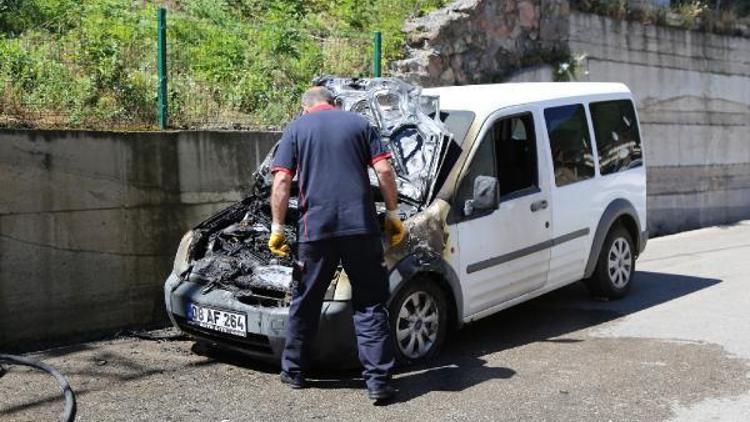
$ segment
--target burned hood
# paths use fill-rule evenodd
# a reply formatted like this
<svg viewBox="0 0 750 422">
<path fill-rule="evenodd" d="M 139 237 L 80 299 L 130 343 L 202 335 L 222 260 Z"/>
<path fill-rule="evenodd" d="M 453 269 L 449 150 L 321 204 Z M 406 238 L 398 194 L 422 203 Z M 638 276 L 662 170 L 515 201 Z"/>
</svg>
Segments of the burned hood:
<svg viewBox="0 0 750 422">
<path fill-rule="evenodd" d="M 387 149 L 392 152 L 399 194 L 417 204 L 423 205 L 430 199 L 435 188 L 434 182 L 447 146 L 452 137 L 440 119 L 440 114 L 438 97 L 422 95 L 421 88 L 394 78 L 352 78 L 322 77 L 314 81 L 315 85 L 324 86 L 329 89 L 334 96 L 336 106 L 344 110 L 358 113 L 365 117 L 378 130 Z M 270 171 L 271 161 L 276 148 L 274 147 L 256 172 L 256 187 L 270 187 Z M 370 170 L 370 180 L 375 187 L 378 183 L 374 173 Z"/>
</svg>

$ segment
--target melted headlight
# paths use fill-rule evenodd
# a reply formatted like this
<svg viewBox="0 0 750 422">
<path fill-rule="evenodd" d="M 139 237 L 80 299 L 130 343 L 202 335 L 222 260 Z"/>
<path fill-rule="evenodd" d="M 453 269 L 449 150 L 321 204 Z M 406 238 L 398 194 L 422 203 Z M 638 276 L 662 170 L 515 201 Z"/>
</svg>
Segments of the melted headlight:
<svg viewBox="0 0 750 422">
<path fill-rule="evenodd" d="M 351 300 L 351 284 L 346 274 L 342 269 L 333 280 L 325 293 L 324 300 L 329 301 L 346 301 Z"/>
<path fill-rule="evenodd" d="M 194 232 L 191 230 L 186 233 L 181 239 L 174 261 L 173 272 L 180 277 L 188 270 L 190 261 L 190 253 L 194 237 Z"/>
<path fill-rule="evenodd" d="M 352 299 L 351 285 L 349 279 L 347 275 L 343 270 L 339 275 L 333 297 L 333 300 L 338 301 L 347 301 Z"/>
</svg>

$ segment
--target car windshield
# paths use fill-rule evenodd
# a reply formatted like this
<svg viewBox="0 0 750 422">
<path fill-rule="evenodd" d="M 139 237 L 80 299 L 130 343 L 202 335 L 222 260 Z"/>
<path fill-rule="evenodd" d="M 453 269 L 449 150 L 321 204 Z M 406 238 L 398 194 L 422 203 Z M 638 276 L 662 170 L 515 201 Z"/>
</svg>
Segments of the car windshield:
<svg viewBox="0 0 750 422">
<path fill-rule="evenodd" d="M 445 125 L 449 132 L 453 135 L 455 143 L 460 147 L 462 146 L 469 129 L 475 117 L 475 113 L 465 110 L 440 110 L 440 119 Z"/>
<path fill-rule="evenodd" d="M 437 194 L 443 185 L 450 171 L 453 167 L 458 159 L 462 151 L 466 136 L 475 118 L 475 113 L 465 110 L 440 110 L 440 119 L 446 127 L 447 131 L 454 136 L 444 149 L 432 192 L 433 197 Z"/>
</svg>

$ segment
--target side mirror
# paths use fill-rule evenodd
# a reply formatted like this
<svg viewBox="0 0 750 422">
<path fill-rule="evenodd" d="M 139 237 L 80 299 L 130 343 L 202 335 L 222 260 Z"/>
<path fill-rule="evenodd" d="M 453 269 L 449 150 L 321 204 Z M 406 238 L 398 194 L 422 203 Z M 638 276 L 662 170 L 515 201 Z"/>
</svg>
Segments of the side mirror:
<svg viewBox="0 0 750 422">
<path fill-rule="evenodd" d="M 476 210 L 487 210 L 496 208 L 498 204 L 498 182 L 495 177 L 487 176 L 477 176 L 474 181 L 473 193 L 473 197 L 471 200 L 467 200 L 464 206 L 464 215 L 467 216 L 471 215 Z"/>
</svg>

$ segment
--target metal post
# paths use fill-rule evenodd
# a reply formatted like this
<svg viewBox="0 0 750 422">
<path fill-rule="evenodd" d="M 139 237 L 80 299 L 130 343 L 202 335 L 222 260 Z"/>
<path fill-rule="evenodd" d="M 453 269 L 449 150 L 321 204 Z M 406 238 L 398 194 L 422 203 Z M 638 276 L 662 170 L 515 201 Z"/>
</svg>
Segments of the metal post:
<svg viewBox="0 0 750 422">
<path fill-rule="evenodd" d="M 166 12 L 166 8 L 159 8 L 157 12 L 157 19 L 158 23 L 157 30 L 158 34 L 157 47 L 157 66 L 159 83 L 158 94 L 158 102 L 159 124 L 161 129 L 166 129 L 168 125 L 168 100 L 167 95 L 168 91 L 167 78 L 167 53 Z"/>
<path fill-rule="evenodd" d="M 381 77 L 381 70 L 382 48 L 382 34 L 379 30 L 374 33 L 373 46 L 373 77 Z"/>
</svg>

